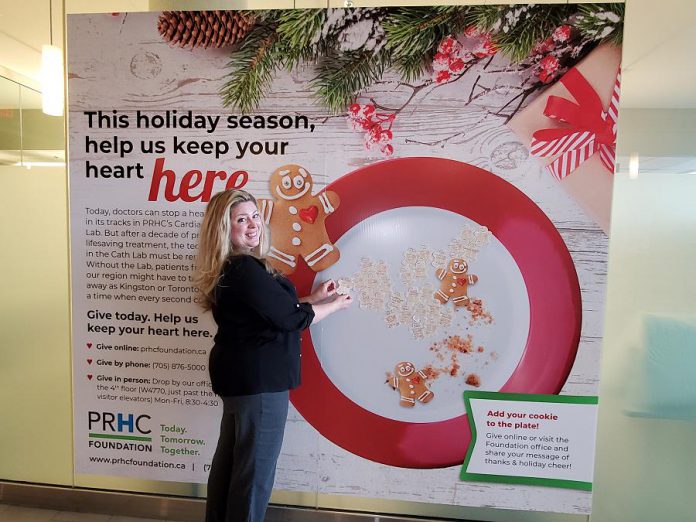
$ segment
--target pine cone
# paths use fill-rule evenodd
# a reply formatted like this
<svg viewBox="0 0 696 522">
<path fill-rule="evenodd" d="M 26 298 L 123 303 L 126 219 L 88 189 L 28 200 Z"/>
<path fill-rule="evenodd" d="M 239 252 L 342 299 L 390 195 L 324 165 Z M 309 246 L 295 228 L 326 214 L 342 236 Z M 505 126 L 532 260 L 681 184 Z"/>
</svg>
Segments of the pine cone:
<svg viewBox="0 0 696 522">
<path fill-rule="evenodd" d="M 245 38 L 255 23 L 255 17 L 251 13 L 235 11 L 166 11 L 161 14 L 158 20 L 158 31 L 166 42 L 183 48 L 188 46 L 192 49 L 201 46 L 205 48 L 212 46 L 217 48 L 238 42 Z"/>
</svg>

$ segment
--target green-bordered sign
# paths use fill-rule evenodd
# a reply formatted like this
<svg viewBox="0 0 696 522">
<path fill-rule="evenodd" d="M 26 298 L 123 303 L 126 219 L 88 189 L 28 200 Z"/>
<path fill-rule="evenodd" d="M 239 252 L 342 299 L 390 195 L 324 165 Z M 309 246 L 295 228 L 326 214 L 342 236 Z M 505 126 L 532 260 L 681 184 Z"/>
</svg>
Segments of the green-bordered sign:
<svg viewBox="0 0 696 522">
<path fill-rule="evenodd" d="M 468 391 L 463 394 L 472 434 L 472 439 L 460 476 L 462 480 L 536 485 L 574 489 L 591 490 L 595 447 L 596 412 L 598 400 L 596 396 L 565 396 Z"/>
</svg>

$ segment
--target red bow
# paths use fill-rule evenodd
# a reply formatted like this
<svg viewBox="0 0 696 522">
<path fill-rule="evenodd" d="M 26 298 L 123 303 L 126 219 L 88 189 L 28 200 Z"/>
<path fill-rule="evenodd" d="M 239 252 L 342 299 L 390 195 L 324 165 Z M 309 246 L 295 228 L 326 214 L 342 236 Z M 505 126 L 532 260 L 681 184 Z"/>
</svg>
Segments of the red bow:
<svg viewBox="0 0 696 522">
<path fill-rule="evenodd" d="M 574 67 L 564 75 L 560 81 L 575 99 L 578 103 L 556 96 L 549 96 L 543 115 L 569 125 L 561 128 L 542 129 L 534 133 L 531 148 L 532 155 L 539 157 L 553 157 L 559 155 L 547 168 L 557 180 L 562 180 L 595 153 L 599 152 L 602 165 L 613 174 L 616 152 L 616 133 L 620 85 L 620 72 L 617 75 L 611 100 L 606 113 L 598 95 L 586 78 Z"/>
</svg>

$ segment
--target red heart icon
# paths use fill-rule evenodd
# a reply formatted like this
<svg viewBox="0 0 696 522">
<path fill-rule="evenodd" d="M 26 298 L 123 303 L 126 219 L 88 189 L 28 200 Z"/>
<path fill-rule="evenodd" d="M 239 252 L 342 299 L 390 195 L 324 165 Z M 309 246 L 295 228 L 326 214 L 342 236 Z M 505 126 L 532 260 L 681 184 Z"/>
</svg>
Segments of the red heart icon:
<svg viewBox="0 0 696 522">
<path fill-rule="evenodd" d="M 460 286 L 464 286 L 468 283 L 467 278 L 457 278 L 457 282 Z"/>
<path fill-rule="evenodd" d="M 87 343 L 88 350 L 89 349 L 91 349 L 92 345 L 91 341 L 90 343 Z"/>
<path fill-rule="evenodd" d="M 92 374 L 88 374 L 87 377 L 89 380 L 92 380 L 93 376 Z"/>
<path fill-rule="evenodd" d="M 313 224 L 318 216 L 318 207 L 314 205 L 310 206 L 310 207 L 299 210 L 299 217 L 304 221 Z"/>
<path fill-rule="evenodd" d="M 87 360 L 88 364 L 91 364 L 93 361 L 93 359 L 89 358 Z"/>
</svg>

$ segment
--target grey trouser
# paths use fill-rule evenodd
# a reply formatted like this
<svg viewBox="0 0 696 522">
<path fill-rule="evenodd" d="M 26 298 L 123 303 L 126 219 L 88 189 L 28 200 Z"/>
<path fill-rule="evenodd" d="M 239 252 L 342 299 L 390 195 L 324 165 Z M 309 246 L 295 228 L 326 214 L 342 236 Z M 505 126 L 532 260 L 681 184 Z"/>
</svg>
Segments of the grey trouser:
<svg viewBox="0 0 696 522">
<path fill-rule="evenodd" d="M 263 522 L 274 481 L 276 464 L 281 448 L 288 409 L 289 395 L 288 391 L 222 398 L 224 407 L 219 439 L 211 467 L 208 483 L 206 513 L 206 522 Z"/>
</svg>

